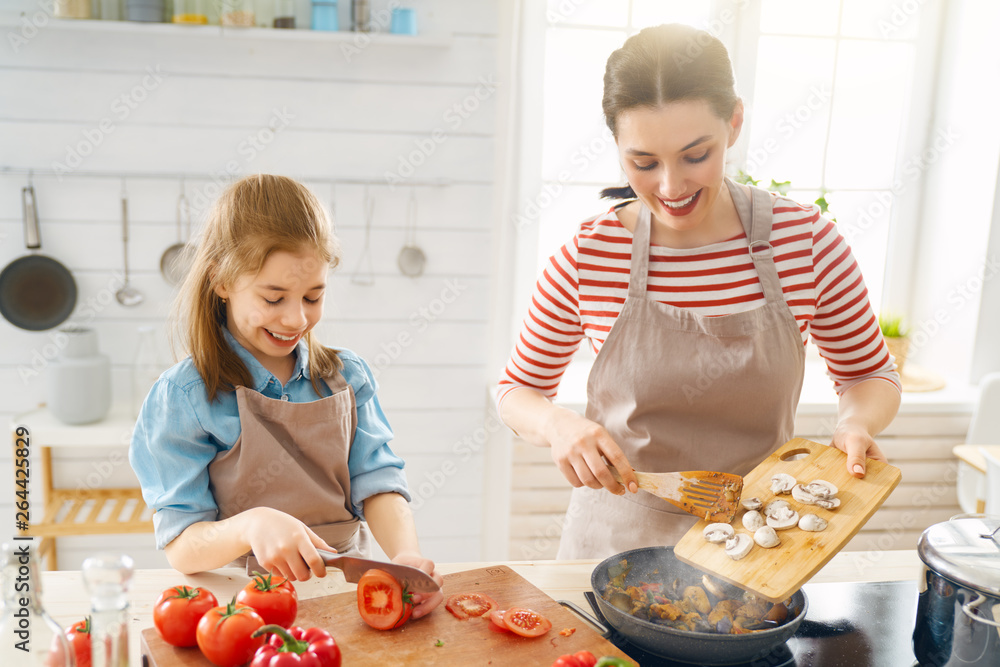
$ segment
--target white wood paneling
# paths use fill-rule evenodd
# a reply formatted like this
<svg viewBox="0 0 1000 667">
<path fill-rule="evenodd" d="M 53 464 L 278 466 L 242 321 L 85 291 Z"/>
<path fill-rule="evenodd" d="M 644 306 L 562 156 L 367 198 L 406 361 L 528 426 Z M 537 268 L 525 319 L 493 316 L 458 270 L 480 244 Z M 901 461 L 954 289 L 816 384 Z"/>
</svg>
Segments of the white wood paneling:
<svg viewBox="0 0 1000 667">
<path fill-rule="evenodd" d="M 317 331 L 325 344 L 353 349 L 370 362 L 380 385 L 379 397 L 397 436 L 392 446 L 406 459 L 417 524 L 425 554 L 437 560 L 475 560 L 481 558 L 484 464 L 486 386 L 497 372 L 486 367 L 488 334 L 492 327 L 495 146 L 498 140 L 498 4 L 492 1 L 425 0 L 417 10 L 424 39 L 374 36 L 300 34 L 121 24 L 49 21 L 18 49 L 3 49 L 0 59 L 0 143 L 0 267 L 24 254 L 20 192 L 33 168 L 44 253 L 59 258 L 73 273 L 80 291 L 72 322 L 96 329 L 102 351 L 111 357 L 114 401 L 131 402 L 131 378 L 139 325 L 156 327 L 166 365 L 170 360 L 166 328 L 175 290 L 159 275 L 160 254 L 177 239 L 175 214 L 182 183 L 193 210 L 193 232 L 196 239 L 213 200 L 232 177 L 263 170 L 303 179 L 333 215 L 344 258 L 330 279 L 324 318 Z M 45 402 L 45 367 L 61 352 L 56 333 L 22 331 L 0 320 L 0 416 L 7 417 Z M 133 473 L 119 465 L 103 476 L 108 452 L 56 454 L 56 480 L 72 484 L 129 484 Z M 85 556 L 104 545 L 132 552 L 140 563 L 164 563 L 148 535 L 125 539 L 81 538 L 61 544 L 63 567 L 77 567 Z M 122 268 L 120 204 L 123 181 L 129 198 L 131 282 L 147 296 L 142 306 L 126 309 L 114 300 Z M 404 277 L 397 266 L 411 195 L 417 199 L 416 238 L 428 257 L 422 277 Z M 357 285 L 350 279 L 362 257 L 365 195 L 375 199 L 371 244 L 374 285 Z M 19 9 L 32 17 L 38 5 L 18 0 L 0 9 L 0 29 L 19 35 Z M 0 474 L 10 479 L 10 461 L 4 457 Z"/>
</svg>

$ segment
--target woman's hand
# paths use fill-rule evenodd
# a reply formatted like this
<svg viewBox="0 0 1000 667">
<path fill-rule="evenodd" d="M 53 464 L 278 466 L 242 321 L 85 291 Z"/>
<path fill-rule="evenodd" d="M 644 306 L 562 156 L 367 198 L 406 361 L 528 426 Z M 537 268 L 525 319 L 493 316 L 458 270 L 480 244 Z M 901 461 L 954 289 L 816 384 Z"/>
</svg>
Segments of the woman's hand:
<svg viewBox="0 0 1000 667">
<path fill-rule="evenodd" d="M 301 521 L 286 513 L 269 507 L 259 507 L 243 512 L 246 525 L 244 531 L 245 539 L 262 567 L 293 581 L 306 581 L 314 574 L 319 577 L 326 576 L 325 564 L 317 549 L 336 551 Z"/>
<path fill-rule="evenodd" d="M 415 567 L 422 570 L 428 574 L 437 582 L 439 586 L 443 586 L 443 578 L 436 570 L 434 562 L 415 552 L 400 552 L 391 561 L 395 563 Z M 413 600 L 414 606 L 412 618 L 419 618 L 429 613 L 443 601 L 443 593 L 441 589 L 434 593 L 413 593 Z"/>
<path fill-rule="evenodd" d="M 604 488 L 617 495 L 625 494 L 626 486 L 630 492 L 637 493 L 638 485 L 634 472 L 625 455 L 604 427 L 571 410 L 558 410 L 548 425 L 548 439 L 550 443 L 552 457 L 557 466 L 573 487 L 585 486 L 595 489 Z M 608 462 L 618 470 L 625 486 L 617 482 L 607 467 Z"/>
<path fill-rule="evenodd" d="M 864 477 L 866 470 L 866 459 L 869 458 L 887 463 L 887 459 L 868 431 L 862 427 L 849 423 L 841 422 L 835 430 L 832 440 L 831 445 L 847 454 L 847 462 L 846 466 L 849 473 L 858 478 Z"/>
</svg>

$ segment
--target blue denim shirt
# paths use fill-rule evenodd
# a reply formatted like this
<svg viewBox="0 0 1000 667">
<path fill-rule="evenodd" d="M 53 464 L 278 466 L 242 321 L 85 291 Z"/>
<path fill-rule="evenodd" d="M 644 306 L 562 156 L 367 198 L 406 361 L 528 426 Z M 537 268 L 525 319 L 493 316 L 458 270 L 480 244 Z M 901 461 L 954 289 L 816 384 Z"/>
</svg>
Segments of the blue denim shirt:
<svg viewBox="0 0 1000 667">
<path fill-rule="evenodd" d="M 219 391 L 215 402 L 208 402 L 204 381 L 188 357 L 163 373 L 145 399 L 134 430 L 129 451 L 129 460 L 138 477 L 145 502 L 156 511 L 153 516 L 157 548 L 162 549 L 189 526 L 197 522 L 217 520 L 218 508 L 209 486 L 208 466 L 217 454 L 235 446 L 241 432 L 235 391 Z M 340 350 L 344 377 L 354 390 L 357 407 L 357 426 L 348 461 L 351 502 L 356 515 L 363 518 L 363 500 L 382 492 L 395 492 L 409 499 L 403 461 L 392 452 L 388 444 L 393 435 L 376 395 L 377 386 L 368 365 L 352 351 Z M 307 403 L 332 394 L 328 386 L 321 382 L 322 396 L 316 394 L 309 377 L 308 348 L 302 340 L 295 349 L 296 363 L 292 377 L 284 386 L 225 330 L 226 339 L 250 371 L 255 390 L 267 397 Z"/>
</svg>

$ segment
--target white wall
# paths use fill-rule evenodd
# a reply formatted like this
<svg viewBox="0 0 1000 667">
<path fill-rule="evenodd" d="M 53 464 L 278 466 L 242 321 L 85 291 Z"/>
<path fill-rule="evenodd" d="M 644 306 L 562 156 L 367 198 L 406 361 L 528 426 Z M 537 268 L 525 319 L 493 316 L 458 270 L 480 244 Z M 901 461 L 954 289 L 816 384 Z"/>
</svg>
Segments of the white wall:
<svg viewBox="0 0 1000 667">
<path fill-rule="evenodd" d="M 112 357 L 115 400 L 128 401 L 138 325 L 154 325 L 163 336 L 172 290 L 158 272 L 160 255 L 176 238 L 174 217 L 181 176 L 200 217 L 229 175 L 271 171 L 302 179 L 336 209 L 336 225 L 345 250 L 345 264 L 333 276 L 321 332 L 325 343 L 355 349 L 377 369 L 383 405 L 398 435 L 393 448 L 406 459 L 419 533 L 427 556 L 442 561 L 478 560 L 482 555 L 483 457 L 476 435 L 487 421 L 487 391 L 498 371 L 487 364 L 493 289 L 497 145 L 503 142 L 497 99 L 504 73 L 497 57 L 502 31 L 498 1 L 424 0 L 416 5 L 423 35 L 411 42 L 385 35 L 368 42 L 345 35 L 227 30 L 209 27 L 58 22 L 39 15 L 40 4 L 19 0 L 0 12 L 0 90 L 0 250 L 0 267 L 24 253 L 19 191 L 33 168 L 44 252 L 67 264 L 81 289 L 74 321 L 97 329 L 103 351 Z M 0 320 L 0 415 L 6 419 L 45 401 L 44 373 L 31 373 L 53 349 L 49 332 L 26 332 Z M 64 540 L 60 566 L 73 567 L 97 547 L 127 549 L 141 565 L 164 563 L 150 548 L 151 535 L 125 538 Z M 123 175 L 130 201 L 132 282 L 147 296 L 143 305 L 127 310 L 110 297 L 121 282 L 120 202 Z M 412 182 L 418 199 L 418 241 L 429 256 L 425 275 L 414 280 L 401 275 L 396 266 Z M 376 201 L 372 238 L 375 285 L 354 285 L 349 277 L 359 262 L 363 236 L 362 199 L 366 181 Z M 89 465 L 87 457 L 57 457 L 60 475 L 72 481 Z M 385 175 L 407 166 L 413 166 L 410 178 L 390 188 Z M 2 456 L 0 488 L 9 488 L 10 457 Z M 62 173 L 74 153 L 86 153 L 80 164 Z M 16 10 L 42 26 L 32 32 Z M 465 455 L 462 441 L 475 445 Z M 5 492 L 2 507 L 12 508 Z"/>
</svg>

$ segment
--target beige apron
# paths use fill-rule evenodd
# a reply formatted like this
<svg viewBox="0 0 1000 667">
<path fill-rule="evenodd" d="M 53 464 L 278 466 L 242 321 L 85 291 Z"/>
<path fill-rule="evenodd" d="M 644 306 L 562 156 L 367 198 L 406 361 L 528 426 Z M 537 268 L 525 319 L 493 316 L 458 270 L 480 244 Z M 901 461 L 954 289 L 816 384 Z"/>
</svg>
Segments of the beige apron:
<svg viewBox="0 0 1000 667">
<path fill-rule="evenodd" d="M 240 438 L 230 450 L 219 453 L 209 466 L 210 487 L 219 509 L 218 520 L 226 519 L 250 508 L 266 506 L 285 512 L 299 519 L 340 553 L 370 557 L 369 533 L 351 508 L 348 458 L 356 427 L 357 416 L 354 391 L 340 374 L 326 380 L 333 392 L 331 396 L 307 403 L 295 403 L 266 397 L 242 386 L 236 389 L 241 430 Z M 244 556 L 232 564 L 242 566 L 246 560 Z"/>
<path fill-rule="evenodd" d="M 642 206 L 633 233 L 628 297 L 595 361 L 589 377 L 586 417 L 604 426 L 637 471 L 713 470 L 745 474 L 792 436 L 794 417 L 802 383 L 805 353 L 798 325 L 783 297 L 769 242 L 773 210 L 769 193 L 752 187 L 752 205 L 744 190 L 726 180 L 749 242 L 748 246 L 766 302 L 762 307 L 744 312 L 710 318 L 648 298 L 646 292 L 649 257 L 650 211 Z M 697 521 L 694 517 L 643 491 L 621 496 L 585 487 L 573 489 L 558 553 L 558 559 L 604 558 L 629 549 L 658 545 L 672 545 Z"/>
</svg>

